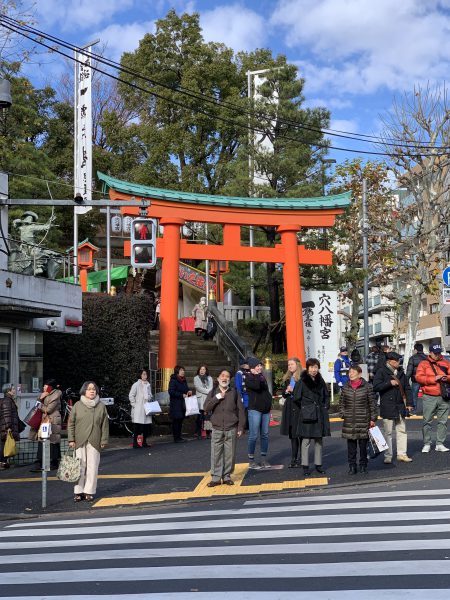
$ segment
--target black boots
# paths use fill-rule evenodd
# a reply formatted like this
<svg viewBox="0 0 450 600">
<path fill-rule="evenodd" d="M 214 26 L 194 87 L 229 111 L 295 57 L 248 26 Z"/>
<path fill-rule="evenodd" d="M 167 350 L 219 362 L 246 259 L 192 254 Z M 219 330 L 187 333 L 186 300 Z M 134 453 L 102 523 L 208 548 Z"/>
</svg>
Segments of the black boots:
<svg viewBox="0 0 450 600">
<path fill-rule="evenodd" d="M 356 475 L 357 473 L 357 469 L 356 464 L 350 464 L 348 474 L 351 475 Z"/>
<path fill-rule="evenodd" d="M 315 465 L 315 470 L 320 474 L 324 474 L 327 472 L 323 469 L 322 465 Z"/>
</svg>

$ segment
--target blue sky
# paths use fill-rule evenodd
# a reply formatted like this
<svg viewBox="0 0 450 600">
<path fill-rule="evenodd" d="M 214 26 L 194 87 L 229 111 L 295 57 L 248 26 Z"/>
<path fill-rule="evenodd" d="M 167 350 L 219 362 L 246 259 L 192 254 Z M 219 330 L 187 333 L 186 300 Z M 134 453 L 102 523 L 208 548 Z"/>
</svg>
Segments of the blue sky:
<svg viewBox="0 0 450 600">
<path fill-rule="evenodd" d="M 377 134 L 380 129 L 380 115 L 391 109 L 393 96 L 412 91 L 415 85 L 442 83 L 449 71 L 450 53 L 450 0 L 167 0 L 38 0 L 35 7 L 36 27 L 79 45 L 98 37 L 108 45 L 110 55 L 118 60 L 122 52 L 133 50 L 146 32 L 154 30 L 154 20 L 165 16 L 171 7 L 180 12 L 199 12 L 205 39 L 223 42 L 237 51 L 269 46 L 274 54 L 282 53 L 299 68 L 299 74 L 306 79 L 305 93 L 308 106 L 321 104 L 329 108 L 332 114 L 332 128 L 367 134 Z M 58 70 L 58 57 L 48 57 L 43 62 L 39 75 L 52 79 Z M 353 155 L 336 151 L 331 154 L 339 162 Z M 333 144 L 350 147 L 351 142 L 335 138 Z M 375 150 L 373 146 L 365 145 L 366 149 Z"/>
</svg>

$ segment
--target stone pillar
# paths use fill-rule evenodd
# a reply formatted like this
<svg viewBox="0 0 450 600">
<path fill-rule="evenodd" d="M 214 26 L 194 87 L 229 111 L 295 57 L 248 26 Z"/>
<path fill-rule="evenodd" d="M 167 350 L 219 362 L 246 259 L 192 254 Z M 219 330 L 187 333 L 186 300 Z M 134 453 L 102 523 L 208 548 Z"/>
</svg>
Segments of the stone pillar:
<svg viewBox="0 0 450 600">
<path fill-rule="evenodd" d="M 164 226 L 164 255 L 162 261 L 161 294 L 159 352 L 159 366 L 162 371 L 163 382 L 167 384 L 169 375 L 173 370 L 177 362 L 178 305 L 180 242 L 180 228 L 186 221 L 176 218 L 162 218 L 159 223 Z"/>
<path fill-rule="evenodd" d="M 288 357 L 299 357 L 304 368 L 306 362 L 302 312 L 301 289 L 300 279 L 297 234 L 300 228 L 294 225 L 283 225 L 278 227 L 284 252 L 283 280 L 284 284 L 287 349 Z"/>
</svg>

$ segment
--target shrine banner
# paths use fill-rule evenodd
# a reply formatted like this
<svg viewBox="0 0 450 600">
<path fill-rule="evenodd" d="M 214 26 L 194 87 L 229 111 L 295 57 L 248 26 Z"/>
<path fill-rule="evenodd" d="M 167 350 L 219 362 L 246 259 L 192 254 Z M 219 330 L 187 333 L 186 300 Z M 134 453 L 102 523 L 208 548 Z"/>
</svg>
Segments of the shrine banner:
<svg viewBox="0 0 450 600">
<path fill-rule="evenodd" d="M 317 358 L 321 364 L 321 373 L 325 381 L 330 383 L 334 381 L 333 367 L 339 352 L 338 325 L 338 317 L 337 313 L 338 305 L 337 292 L 331 291 L 302 290 L 302 312 L 304 328 L 305 346 L 305 350 L 306 358 Z"/>
</svg>

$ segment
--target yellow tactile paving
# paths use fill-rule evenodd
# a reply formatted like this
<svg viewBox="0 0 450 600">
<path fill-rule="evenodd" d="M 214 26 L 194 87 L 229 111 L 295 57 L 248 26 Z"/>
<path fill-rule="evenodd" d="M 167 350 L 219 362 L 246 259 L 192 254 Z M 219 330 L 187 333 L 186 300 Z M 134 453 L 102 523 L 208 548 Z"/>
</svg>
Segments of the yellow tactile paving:
<svg viewBox="0 0 450 600">
<path fill-rule="evenodd" d="M 205 498 L 220 496 L 235 496 L 243 494 L 253 494 L 266 491 L 280 491 L 284 489 L 300 489 L 311 486 L 328 485 L 328 478 L 313 478 L 302 480 L 280 482 L 278 483 L 265 483 L 257 485 L 242 485 L 243 480 L 248 470 L 248 463 L 236 464 L 233 476 L 235 486 L 229 486 L 223 485 L 208 489 L 207 484 L 210 480 L 210 472 L 202 473 L 203 477 L 195 489 L 189 492 L 172 492 L 164 494 L 151 494 L 136 496 L 130 496 L 106 498 L 102 498 L 93 505 L 95 507 L 109 507 L 121 505 L 133 505 L 147 503 L 177 500 Z"/>
</svg>

